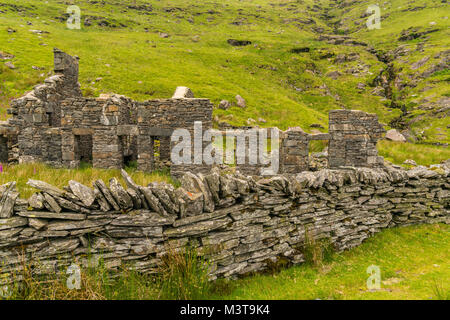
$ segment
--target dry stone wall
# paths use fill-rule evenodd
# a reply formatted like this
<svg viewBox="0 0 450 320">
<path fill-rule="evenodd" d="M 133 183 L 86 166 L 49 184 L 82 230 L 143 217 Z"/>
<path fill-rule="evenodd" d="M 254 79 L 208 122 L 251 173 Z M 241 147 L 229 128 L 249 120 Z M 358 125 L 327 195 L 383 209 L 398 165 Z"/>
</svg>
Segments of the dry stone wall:
<svg viewBox="0 0 450 320">
<path fill-rule="evenodd" d="M 345 170 L 324 170 L 266 178 L 245 176 L 237 172 L 222 172 L 215 168 L 206 175 L 187 173 L 180 178 L 181 187 L 175 189 L 172 185 L 155 183 L 140 187 L 122 170 L 125 187 L 115 178 L 106 183 L 97 179 L 90 188 L 72 180 L 67 187 L 60 189 L 41 181 L 29 180 L 28 185 L 40 190 L 27 200 L 19 198 L 15 182 L 0 186 L 0 272 L 3 283 L 21 279 L 23 265 L 29 265 L 34 274 L 51 274 L 74 263 L 84 266 L 94 266 L 101 257 L 108 269 L 117 270 L 121 265 L 146 273 L 155 273 L 162 257 L 170 250 L 183 249 L 189 243 L 206 254 L 211 263 L 211 278 L 236 276 L 263 270 L 270 264 L 283 259 L 295 265 L 304 262 L 303 247 L 306 231 L 316 239 L 327 238 L 337 251 L 355 247 L 369 237 L 385 228 L 422 223 L 450 223 L 450 166 L 438 165 L 430 168 L 420 167 L 408 171 L 389 167 L 375 169 L 363 168 L 349 168 Z"/>
</svg>

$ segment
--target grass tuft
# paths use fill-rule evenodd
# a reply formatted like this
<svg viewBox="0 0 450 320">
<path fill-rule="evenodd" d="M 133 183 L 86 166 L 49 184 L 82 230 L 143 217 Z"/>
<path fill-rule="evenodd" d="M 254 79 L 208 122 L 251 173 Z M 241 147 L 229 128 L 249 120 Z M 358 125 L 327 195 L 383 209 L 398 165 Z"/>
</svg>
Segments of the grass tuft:
<svg viewBox="0 0 450 320">
<path fill-rule="evenodd" d="M 305 238 L 303 246 L 303 252 L 306 263 L 316 268 L 322 268 L 325 262 L 329 262 L 332 258 L 333 252 L 334 254 L 334 249 L 329 239 L 325 238 L 319 239 L 315 239 L 313 232 L 307 227 L 305 227 Z"/>
<path fill-rule="evenodd" d="M 159 272 L 161 276 L 161 290 L 159 296 L 162 299 L 177 300 L 197 300 L 206 298 L 211 289 L 211 283 L 208 276 L 209 270 L 209 263 L 202 257 L 198 253 L 196 249 L 187 244 L 186 248 L 180 249 L 169 248 L 167 254 L 162 259 L 162 263 L 159 268 Z"/>
</svg>

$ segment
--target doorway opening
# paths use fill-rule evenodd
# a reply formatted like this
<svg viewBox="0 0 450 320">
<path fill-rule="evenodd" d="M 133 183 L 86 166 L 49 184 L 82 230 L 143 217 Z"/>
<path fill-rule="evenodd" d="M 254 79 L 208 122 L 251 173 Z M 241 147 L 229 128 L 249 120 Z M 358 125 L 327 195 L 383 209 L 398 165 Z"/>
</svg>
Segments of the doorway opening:
<svg viewBox="0 0 450 320">
<path fill-rule="evenodd" d="M 83 163 L 87 164 L 92 165 L 93 159 L 92 153 L 93 147 L 93 142 L 92 135 L 75 135 L 75 160 L 79 160 L 80 161 L 80 165 Z"/>
<path fill-rule="evenodd" d="M 137 168 L 137 137 L 135 136 L 124 135 L 119 137 L 121 145 L 121 150 L 123 158 L 123 166 L 126 167 L 133 168 Z"/>
<path fill-rule="evenodd" d="M 9 158 L 8 153 L 8 141 L 7 137 L 1 136 L 0 137 L 0 162 L 3 163 L 7 163 Z"/>
</svg>

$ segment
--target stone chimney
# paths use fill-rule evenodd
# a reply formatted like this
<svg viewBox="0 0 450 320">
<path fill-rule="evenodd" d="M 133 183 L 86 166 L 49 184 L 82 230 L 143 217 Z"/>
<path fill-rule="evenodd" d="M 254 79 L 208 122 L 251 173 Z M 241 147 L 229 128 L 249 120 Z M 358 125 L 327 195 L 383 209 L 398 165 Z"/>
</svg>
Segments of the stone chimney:
<svg viewBox="0 0 450 320">
<path fill-rule="evenodd" d="M 76 56 L 73 57 L 58 49 L 54 47 L 54 70 L 55 74 L 64 76 L 64 86 L 69 90 L 73 91 L 73 95 L 81 95 L 80 86 L 78 82 L 79 68 L 79 58 Z"/>
</svg>

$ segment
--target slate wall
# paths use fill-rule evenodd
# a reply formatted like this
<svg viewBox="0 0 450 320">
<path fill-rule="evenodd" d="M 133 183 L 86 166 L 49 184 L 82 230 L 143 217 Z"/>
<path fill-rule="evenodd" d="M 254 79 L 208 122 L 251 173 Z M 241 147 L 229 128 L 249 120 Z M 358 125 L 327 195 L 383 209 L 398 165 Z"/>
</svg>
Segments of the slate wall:
<svg viewBox="0 0 450 320">
<path fill-rule="evenodd" d="M 183 249 L 188 242 L 206 255 L 212 263 L 211 277 L 233 277 L 264 269 L 271 263 L 284 259 L 292 264 L 304 262 L 303 246 L 307 229 L 315 239 L 327 239 L 337 251 L 351 248 L 385 228 L 423 223 L 450 223 L 450 166 L 440 165 L 429 168 L 420 167 L 407 171 L 389 167 L 377 169 L 351 168 L 344 170 L 325 170 L 273 177 L 269 179 L 250 177 L 235 173 L 220 172 L 216 168 L 206 175 L 186 173 L 180 180 L 182 186 L 178 188 L 165 184 L 151 184 L 147 187 L 137 186 L 123 170 L 124 188 L 114 177 L 107 185 L 98 179 L 90 188 L 71 180 L 68 187 L 60 189 L 40 181 L 29 180 L 29 185 L 40 190 L 27 200 L 19 198 L 14 182 L 0 187 L 0 267 L 3 281 L 11 280 L 12 273 L 20 280 L 23 260 L 32 267 L 35 274 L 51 273 L 74 262 L 84 266 L 95 264 L 99 257 L 103 258 L 107 267 L 116 271 L 122 264 L 148 274 L 156 272 L 162 256 L 171 248 Z"/>
</svg>

